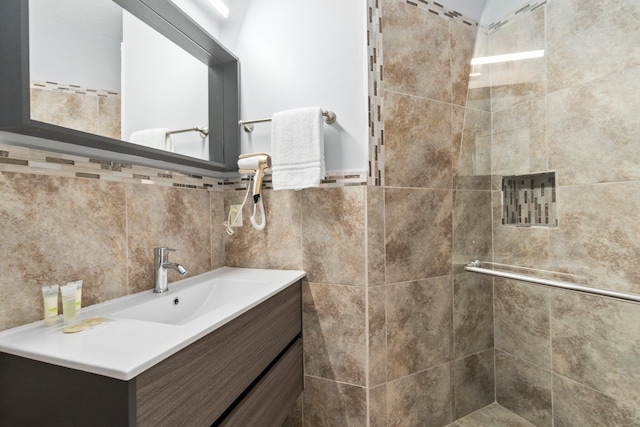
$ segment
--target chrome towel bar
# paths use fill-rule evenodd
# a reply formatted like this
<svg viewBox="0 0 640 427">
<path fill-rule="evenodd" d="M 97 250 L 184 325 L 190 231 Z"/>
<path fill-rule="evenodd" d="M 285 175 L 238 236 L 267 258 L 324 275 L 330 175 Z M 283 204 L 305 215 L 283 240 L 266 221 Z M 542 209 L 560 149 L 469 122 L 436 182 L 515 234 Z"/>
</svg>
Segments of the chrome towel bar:
<svg viewBox="0 0 640 427">
<path fill-rule="evenodd" d="M 546 279 L 532 276 L 509 272 L 490 269 L 482 268 L 482 263 L 478 260 L 468 263 L 464 268 L 466 271 L 505 278 L 533 283 L 552 287 L 577 291 L 597 295 L 604 296 L 636 302 L 640 302 L 640 294 L 636 294 L 623 292 L 613 291 L 580 285 L 569 282 Z"/>
<path fill-rule="evenodd" d="M 190 132 L 194 131 L 195 132 L 199 132 L 202 138 L 204 138 L 208 136 L 208 128 L 202 128 L 195 127 L 191 128 L 177 130 L 174 130 L 166 132 L 167 135 L 181 133 Z"/>
<path fill-rule="evenodd" d="M 246 120 L 242 120 L 238 122 L 238 126 L 243 126 L 245 132 L 249 133 L 253 132 L 254 128 L 253 124 L 256 123 L 268 122 L 272 120 L 271 118 L 260 118 L 262 119 Z M 336 114 L 331 111 L 323 111 L 322 115 L 323 115 L 325 119 L 325 123 L 330 124 L 334 123 L 336 120 Z"/>
</svg>

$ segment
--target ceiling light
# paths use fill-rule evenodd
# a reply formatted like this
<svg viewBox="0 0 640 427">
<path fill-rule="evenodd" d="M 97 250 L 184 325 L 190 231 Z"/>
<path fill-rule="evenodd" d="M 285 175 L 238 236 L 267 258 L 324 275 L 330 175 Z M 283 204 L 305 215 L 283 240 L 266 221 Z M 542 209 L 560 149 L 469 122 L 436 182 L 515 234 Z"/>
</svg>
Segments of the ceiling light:
<svg viewBox="0 0 640 427">
<path fill-rule="evenodd" d="M 471 77 L 476 77 L 481 76 L 481 73 L 472 73 L 468 76 Z"/>
<path fill-rule="evenodd" d="M 221 1 L 223 0 L 209 0 L 209 1 L 220 14 L 226 19 L 229 15 L 229 8 Z"/>
<path fill-rule="evenodd" d="M 533 50 L 535 51 L 530 51 L 508 54 L 482 57 L 472 58 L 471 65 L 479 65 L 497 63 L 505 62 L 528 59 L 543 57 L 544 55 L 544 50 Z"/>
</svg>

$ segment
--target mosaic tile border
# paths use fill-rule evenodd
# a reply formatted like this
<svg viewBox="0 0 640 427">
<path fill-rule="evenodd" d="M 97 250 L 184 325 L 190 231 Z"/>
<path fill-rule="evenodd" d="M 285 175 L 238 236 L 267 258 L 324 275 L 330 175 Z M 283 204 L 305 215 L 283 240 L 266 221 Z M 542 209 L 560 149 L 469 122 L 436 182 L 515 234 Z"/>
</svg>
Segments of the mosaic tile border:
<svg viewBox="0 0 640 427">
<path fill-rule="evenodd" d="M 547 4 L 548 0 L 544 0 L 538 1 L 538 0 L 526 4 L 514 12 L 507 15 L 503 18 L 498 21 L 493 22 L 489 24 L 486 28 L 491 35 L 496 32 L 506 25 L 513 21 L 517 18 L 519 18 L 527 13 L 531 13 L 544 6 Z"/>
<path fill-rule="evenodd" d="M 120 98 L 121 94 L 116 91 L 88 88 L 77 85 L 45 81 L 32 81 L 30 85 L 30 89 L 38 89 L 54 91 L 60 91 L 84 95 L 104 97 L 115 97 Z"/>
<path fill-rule="evenodd" d="M 443 5 L 433 0 L 406 0 L 406 3 L 415 6 L 427 9 L 430 13 L 452 21 L 471 26 L 478 26 L 478 21 L 472 18 L 466 16 L 452 9 L 447 8 Z"/>
<path fill-rule="evenodd" d="M 367 9 L 367 44 L 368 66 L 368 112 L 369 134 L 369 161 L 368 184 L 372 186 L 384 186 L 384 149 L 383 94 L 383 78 L 382 25 L 381 11 L 378 0 L 368 0 Z"/>
<path fill-rule="evenodd" d="M 15 146 L 0 143 L 0 172 L 10 172 L 53 176 L 71 178 L 96 179 L 105 181 L 153 185 L 211 191 L 217 191 L 245 189 L 248 179 L 244 177 L 217 178 L 195 175 L 188 175 L 172 171 L 70 155 L 50 152 Z M 319 186 L 324 188 L 368 185 L 366 174 L 353 173 L 346 172 L 333 175 L 327 175 Z M 263 181 L 263 189 L 273 189 L 271 179 L 268 174 Z"/>
</svg>

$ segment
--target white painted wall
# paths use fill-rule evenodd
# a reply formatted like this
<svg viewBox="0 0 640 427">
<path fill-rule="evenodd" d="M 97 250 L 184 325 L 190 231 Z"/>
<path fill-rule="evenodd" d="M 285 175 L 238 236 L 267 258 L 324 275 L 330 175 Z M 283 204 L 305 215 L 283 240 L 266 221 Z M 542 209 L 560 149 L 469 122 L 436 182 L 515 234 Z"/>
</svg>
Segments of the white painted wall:
<svg viewBox="0 0 640 427">
<path fill-rule="evenodd" d="M 292 0 L 227 0 L 226 4 L 230 7 L 230 16 L 217 29 L 207 24 L 218 13 L 203 0 L 189 0 L 194 3 L 200 3 L 200 11 L 205 10 L 204 16 L 193 8 L 190 14 L 202 26 L 240 58 L 241 68 L 241 119 L 270 118 L 275 112 L 298 107 L 319 106 L 337 113 L 337 123 L 325 126 L 325 155 L 327 172 L 363 172 L 368 171 L 366 25 L 367 14 L 365 0 L 326 0 L 319 2 Z M 241 132 L 241 152 L 270 152 L 270 124 L 256 124 L 254 134 Z M 173 0 L 177 3 L 185 0 Z"/>
<path fill-rule="evenodd" d="M 145 129 L 156 128 L 179 129 L 208 126 L 208 93 L 201 89 L 208 87 L 208 67 L 130 14 L 126 10 L 123 14 L 122 79 L 122 137 L 128 141 L 132 132 Z M 200 158 L 208 159 L 208 137 L 204 142 L 197 132 L 172 135 L 177 153 Z"/>
<path fill-rule="evenodd" d="M 122 38 L 121 12 L 119 7 L 110 2 L 101 3 L 91 2 L 91 7 L 81 7 L 77 0 L 52 1 L 44 0 L 30 1 L 30 75 L 32 80 L 78 85 L 89 88 L 120 91 L 120 45 Z"/>
</svg>

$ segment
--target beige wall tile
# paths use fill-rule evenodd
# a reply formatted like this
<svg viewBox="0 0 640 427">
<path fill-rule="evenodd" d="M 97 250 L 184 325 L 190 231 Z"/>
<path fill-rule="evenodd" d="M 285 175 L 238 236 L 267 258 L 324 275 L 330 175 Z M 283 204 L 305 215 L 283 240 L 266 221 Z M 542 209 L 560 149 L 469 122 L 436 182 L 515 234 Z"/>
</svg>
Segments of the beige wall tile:
<svg viewBox="0 0 640 427">
<path fill-rule="evenodd" d="M 547 170 L 548 158 L 546 139 L 546 108 L 544 97 L 536 99 L 493 114 L 492 164 L 492 174 L 505 176 L 527 174 Z"/>
<path fill-rule="evenodd" d="M 302 217 L 303 213 L 301 201 L 302 193 L 294 191 L 280 191 L 264 190 L 262 194 L 266 217 L 266 228 L 260 231 L 254 229 L 251 225 L 249 219 L 253 212 L 253 204 L 250 194 L 243 211 L 243 227 L 234 228 L 235 233 L 231 237 L 224 232 L 225 265 L 230 266 L 254 268 L 302 269 Z M 246 191 L 225 191 L 224 196 L 224 212 L 222 221 L 227 221 L 230 205 L 234 204 L 241 205 Z M 215 228 L 220 227 L 224 230 L 222 222 L 211 224 Z M 258 212 L 258 222 L 260 221 Z"/>
<path fill-rule="evenodd" d="M 387 415 L 386 392 L 386 383 L 369 389 L 369 427 L 387 427 Z"/>
<path fill-rule="evenodd" d="M 305 374 L 363 386 L 367 383 L 366 293 L 368 289 L 361 287 L 309 283 L 303 287 L 303 332 L 305 341 L 304 350 Z"/>
<path fill-rule="evenodd" d="M 448 190 L 385 188 L 385 237 L 386 259 L 386 283 L 394 283 L 431 277 L 436 277 L 450 274 L 452 250 L 452 192 Z"/>
<path fill-rule="evenodd" d="M 482 352 L 471 355 L 453 362 L 453 374 L 452 376 L 454 419 L 461 418 L 494 402 L 495 400 L 495 393 L 494 350 L 490 349 Z"/>
<path fill-rule="evenodd" d="M 126 184 L 127 198 L 127 225 L 129 294 L 153 288 L 154 284 L 154 247 L 166 246 L 178 250 L 169 256 L 170 261 L 182 264 L 188 271 L 187 276 L 182 277 L 171 271 L 168 276 L 169 282 L 196 275 L 210 270 L 212 258 L 210 224 L 211 210 L 208 192 L 185 189 L 135 184 Z"/>
<path fill-rule="evenodd" d="M 497 402 L 538 427 L 550 427 L 552 423 L 552 386 L 551 373 L 527 362 L 496 349 L 496 396 Z"/>
<path fill-rule="evenodd" d="M 493 215 L 493 262 L 523 267 L 538 268 L 543 268 L 549 265 L 549 260 L 550 230 L 546 227 L 518 227 L 511 225 L 506 225 L 502 224 L 501 191 L 492 191 Z M 563 221 L 562 216 L 560 221 Z"/>
<path fill-rule="evenodd" d="M 636 182 L 614 184 L 562 187 L 558 191 L 560 226 L 551 233 L 550 254 L 551 270 L 564 271 L 585 277 L 586 283 L 602 288 L 640 293 L 640 272 L 635 264 L 629 261 L 640 258 L 640 224 L 632 213 L 640 209 L 640 183 Z"/>
<path fill-rule="evenodd" d="M 552 92 L 599 78 L 627 68 L 640 65 L 640 34 L 637 30 L 637 20 L 640 15 L 640 3 L 634 0 L 626 0 L 602 2 L 587 2 L 579 0 L 554 0 L 547 3 L 547 21 L 548 34 L 547 38 L 549 86 L 548 91 Z"/>
<path fill-rule="evenodd" d="M 470 26 L 461 22 L 449 21 L 449 27 L 451 50 L 452 102 L 454 104 L 462 106 L 466 106 L 469 83 L 469 75 L 471 71 L 471 60 L 473 56 L 476 38 L 478 30 L 476 26 Z"/>
<path fill-rule="evenodd" d="M 211 231 L 211 269 L 215 269 L 220 267 L 225 266 L 225 238 L 226 234 L 224 226 L 222 224 L 227 218 L 224 207 L 224 192 L 210 192 L 211 219 L 210 223 Z"/>
<path fill-rule="evenodd" d="M 0 177 L 0 257 L 2 264 L 0 271 L 0 290 L 5 296 L 6 305 L 0 312 L 0 330 L 43 319 L 41 286 L 63 284 L 73 280 L 83 279 L 83 306 L 91 305 L 127 294 L 126 198 L 124 185 L 94 180 L 60 178 L 44 176 L 1 172 Z"/>
<path fill-rule="evenodd" d="M 386 304 L 385 291 L 384 286 L 370 288 L 368 291 L 368 313 L 369 355 L 368 373 L 369 377 L 368 385 L 371 387 L 386 382 L 387 352 Z"/>
<path fill-rule="evenodd" d="M 451 275 L 431 279 L 386 286 L 387 331 L 387 380 L 396 379 L 444 363 L 451 360 L 452 334 L 452 328 Z"/>
<path fill-rule="evenodd" d="M 330 427 L 334 426 L 355 427 L 365 426 L 367 422 L 367 400 L 365 388 L 309 376 L 305 376 L 304 407 L 304 425 L 308 427 Z"/>
<path fill-rule="evenodd" d="M 415 426 L 432 427 L 438 427 L 446 425 L 451 422 L 451 398 L 450 387 L 451 381 L 449 362 L 436 367 L 387 383 L 387 427 L 411 427 Z"/>
<path fill-rule="evenodd" d="M 376 286 L 385 284 L 385 264 L 384 241 L 384 191 L 382 187 L 367 187 L 367 224 L 366 228 L 367 238 L 367 255 L 368 271 L 367 282 L 368 286 Z"/>
<path fill-rule="evenodd" d="M 640 305 L 553 289 L 551 303 L 553 359 L 553 371 L 617 399 L 640 405 L 640 367 L 638 363 L 640 359 Z"/>
<path fill-rule="evenodd" d="M 383 54 L 385 89 L 450 103 L 451 99 L 451 50 L 449 38 L 449 25 L 448 21 L 432 14 L 425 8 L 419 8 L 400 0 L 383 0 L 382 5 L 382 25 L 384 49 Z"/>
<path fill-rule="evenodd" d="M 500 278 L 496 278 L 494 283 L 495 307 L 495 348 L 502 350 L 545 369 L 551 370 L 551 345 L 549 312 L 550 308 L 549 289 L 543 286 L 524 283 Z"/>
<path fill-rule="evenodd" d="M 535 98 L 545 95 L 546 83 L 546 66 L 545 57 L 531 59 L 490 64 L 492 110 L 495 112 L 503 110 Z M 545 49 L 545 8 L 541 7 L 534 11 L 510 18 L 509 23 L 490 36 L 490 55 L 500 55 Z"/>
<path fill-rule="evenodd" d="M 31 89 L 31 118 L 39 121 L 94 134 L 98 131 L 98 98 L 94 96 L 89 96 L 61 91 L 56 91 L 41 89 Z"/>
<path fill-rule="evenodd" d="M 365 221 L 366 191 L 365 187 L 345 187 L 343 188 L 321 188 L 304 190 L 301 194 L 302 223 L 303 231 L 302 243 L 303 251 L 303 268 L 307 273 L 309 281 L 340 284 L 359 285 L 366 285 Z"/>
<path fill-rule="evenodd" d="M 614 399 L 585 386 L 558 375 L 553 375 L 554 393 L 554 427 L 582 426 L 587 427 L 610 426 L 631 426 L 640 424 L 640 408 L 626 402 Z"/>
<path fill-rule="evenodd" d="M 98 113 L 97 134 L 119 140 L 121 139 L 121 98 L 118 96 L 111 96 L 109 97 L 98 97 Z"/>
<path fill-rule="evenodd" d="M 471 191 L 455 190 L 454 195 L 453 228 L 453 259 L 454 263 L 463 265 L 475 259 L 487 261 L 491 259 L 492 252 L 491 191 Z"/>
<path fill-rule="evenodd" d="M 453 335 L 454 357 L 459 358 L 494 347 L 494 311 L 493 282 L 492 277 L 466 272 L 454 275 L 453 314 Z"/>
<path fill-rule="evenodd" d="M 385 114 L 384 118 L 385 134 L 385 186 L 392 187 L 452 188 L 452 113 L 450 104 L 385 91 Z"/>
<path fill-rule="evenodd" d="M 480 190 L 490 190 L 491 166 L 492 159 L 491 154 L 491 114 L 487 112 L 466 108 L 464 108 L 463 127 L 461 131 L 461 139 L 459 147 L 454 144 L 453 172 L 454 176 L 454 187 L 459 189 Z M 456 126 L 456 107 L 454 107 L 454 138 Z"/>
<path fill-rule="evenodd" d="M 640 65 L 599 79 L 548 95 L 548 125 L 549 167 L 557 171 L 558 181 L 561 185 L 569 185 L 632 180 L 640 180 L 640 146 L 637 142 L 637 136 L 640 132 L 640 123 L 637 119 L 637 111 L 640 105 Z"/>
</svg>

